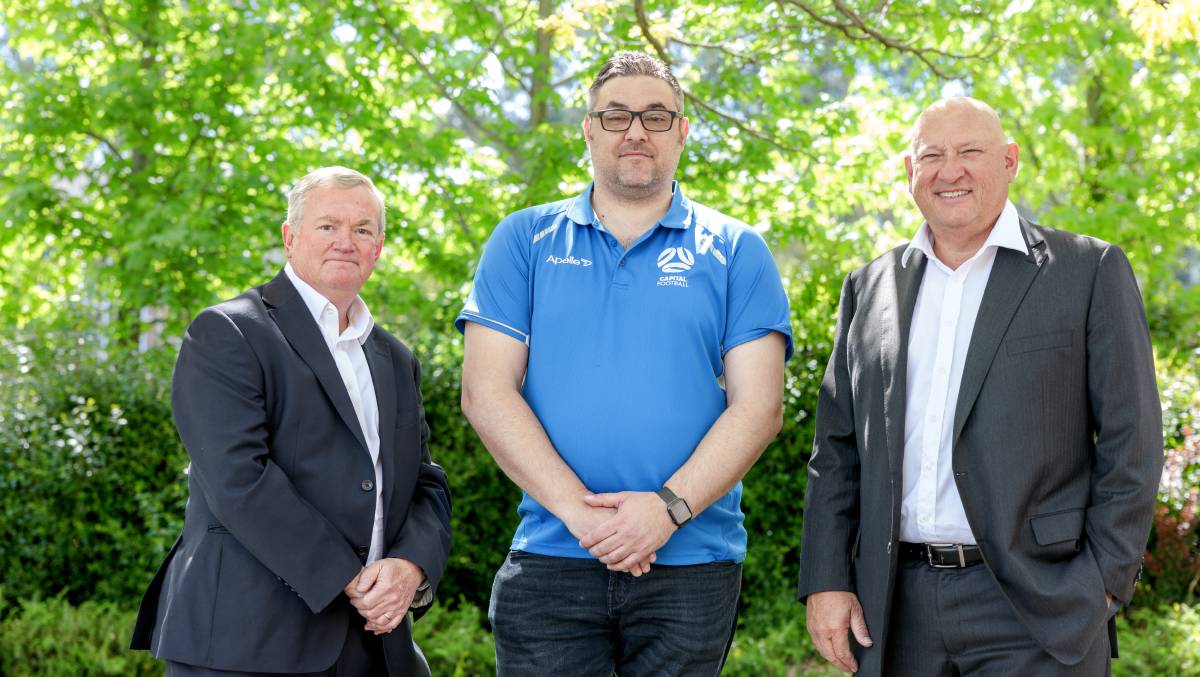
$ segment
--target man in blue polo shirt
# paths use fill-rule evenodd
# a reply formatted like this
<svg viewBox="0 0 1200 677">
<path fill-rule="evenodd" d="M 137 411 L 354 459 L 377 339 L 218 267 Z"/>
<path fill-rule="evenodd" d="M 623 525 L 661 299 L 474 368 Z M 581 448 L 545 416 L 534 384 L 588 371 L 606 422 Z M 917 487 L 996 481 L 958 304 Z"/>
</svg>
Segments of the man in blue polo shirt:
<svg viewBox="0 0 1200 677">
<path fill-rule="evenodd" d="M 664 63 L 644 54 L 623 51 L 604 64 L 589 91 L 589 113 L 582 122 L 595 182 L 575 198 L 518 211 L 500 223 L 485 248 L 469 298 L 455 324 L 465 333 L 462 409 L 502 469 L 524 492 L 511 551 L 496 577 L 489 611 L 501 675 L 713 675 L 720 671 L 732 636 L 746 544 L 739 482 L 781 427 L 784 363 L 792 353 L 788 306 L 775 263 L 761 237 L 746 225 L 688 200 L 673 179 L 688 131 L 679 85 Z"/>
</svg>

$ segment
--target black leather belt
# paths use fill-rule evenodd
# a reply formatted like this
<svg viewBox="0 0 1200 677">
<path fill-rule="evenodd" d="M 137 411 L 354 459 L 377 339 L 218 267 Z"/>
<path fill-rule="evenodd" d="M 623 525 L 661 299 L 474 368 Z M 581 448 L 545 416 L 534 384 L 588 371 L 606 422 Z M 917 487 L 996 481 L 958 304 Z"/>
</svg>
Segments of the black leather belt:
<svg viewBox="0 0 1200 677">
<path fill-rule="evenodd" d="M 983 558 L 980 549 L 974 545 L 946 544 L 932 544 L 900 542 L 899 546 L 899 558 L 903 561 L 922 561 L 935 568 L 964 568 L 982 562 Z"/>
</svg>

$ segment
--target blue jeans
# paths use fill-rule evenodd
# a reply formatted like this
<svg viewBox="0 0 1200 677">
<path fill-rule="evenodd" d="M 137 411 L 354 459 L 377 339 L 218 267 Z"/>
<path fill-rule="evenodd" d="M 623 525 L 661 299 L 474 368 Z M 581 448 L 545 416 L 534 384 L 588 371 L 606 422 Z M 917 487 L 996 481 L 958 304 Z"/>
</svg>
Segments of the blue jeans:
<svg viewBox="0 0 1200 677">
<path fill-rule="evenodd" d="M 732 640 L 741 580 L 741 564 L 727 561 L 687 566 L 653 566 L 650 572 L 638 578 L 623 572 L 610 572 L 599 560 L 545 556 L 512 550 L 495 577 L 489 610 L 495 640 L 498 676 L 610 677 L 615 673 L 621 677 L 681 675 L 710 677 L 719 674 Z"/>
</svg>

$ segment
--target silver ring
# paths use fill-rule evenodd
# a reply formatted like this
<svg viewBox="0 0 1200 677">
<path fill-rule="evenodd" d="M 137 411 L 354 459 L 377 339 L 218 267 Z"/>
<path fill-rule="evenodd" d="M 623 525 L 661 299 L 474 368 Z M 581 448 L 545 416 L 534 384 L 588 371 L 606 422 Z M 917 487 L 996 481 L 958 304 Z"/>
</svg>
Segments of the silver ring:
<svg viewBox="0 0 1200 677">
<path fill-rule="evenodd" d="M 390 613 L 384 611 L 383 616 L 390 622 L 392 619 Z"/>
</svg>

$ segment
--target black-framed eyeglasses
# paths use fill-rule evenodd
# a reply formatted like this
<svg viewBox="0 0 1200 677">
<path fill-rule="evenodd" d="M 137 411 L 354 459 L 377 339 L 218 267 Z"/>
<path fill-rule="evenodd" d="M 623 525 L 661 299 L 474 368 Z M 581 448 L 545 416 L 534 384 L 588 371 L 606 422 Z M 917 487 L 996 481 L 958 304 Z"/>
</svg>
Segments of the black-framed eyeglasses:
<svg viewBox="0 0 1200 677">
<path fill-rule="evenodd" d="M 663 109 L 653 109 L 638 111 L 634 111 L 626 109 L 606 109 L 587 113 L 590 117 L 599 118 L 602 127 L 605 131 L 616 132 L 627 131 L 631 126 L 634 118 L 640 118 L 642 126 L 646 131 L 657 132 L 665 132 L 672 129 L 676 117 L 682 117 L 681 113 Z"/>
</svg>

